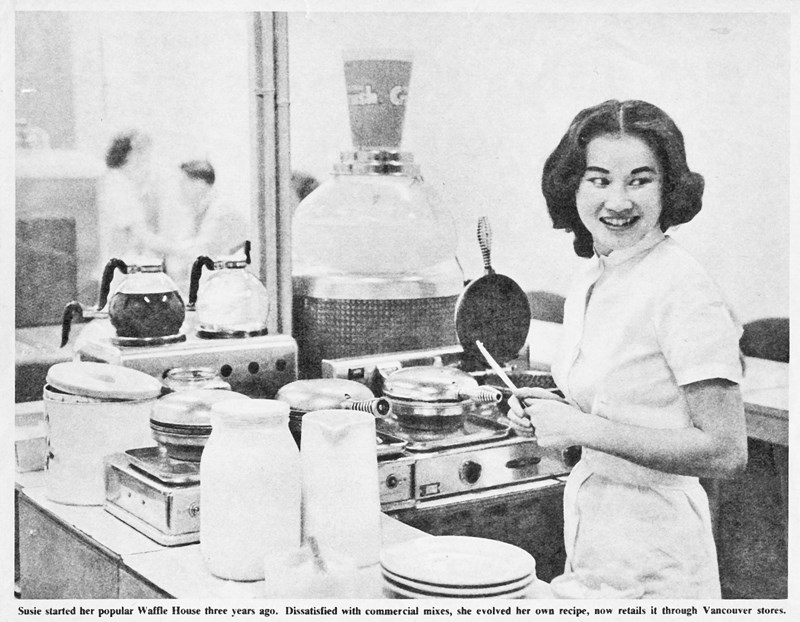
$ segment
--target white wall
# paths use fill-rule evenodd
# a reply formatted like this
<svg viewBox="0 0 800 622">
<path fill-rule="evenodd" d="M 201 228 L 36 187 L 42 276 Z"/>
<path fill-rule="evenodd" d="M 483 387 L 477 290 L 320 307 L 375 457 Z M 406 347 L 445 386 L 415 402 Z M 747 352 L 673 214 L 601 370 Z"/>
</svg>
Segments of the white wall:
<svg viewBox="0 0 800 622">
<path fill-rule="evenodd" d="M 489 214 L 494 232 L 493 264 L 527 288 L 563 292 L 579 260 L 572 254 L 570 235 L 552 230 L 539 187 L 542 164 L 578 110 L 612 97 L 647 99 L 669 111 L 685 134 L 690 165 L 706 177 L 705 207 L 699 216 L 674 234 L 704 263 L 726 292 L 742 320 L 789 313 L 789 22 L 786 14 L 384 13 L 290 13 L 290 58 L 293 166 L 325 179 L 340 151 L 351 147 L 340 51 L 355 47 L 401 47 L 415 53 L 404 143 L 457 221 L 460 237 L 459 256 L 470 277 L 481 273 L 481 260 L 474 234 L 477 216 Z M 73 41 L 75 147 L 102 159 L 109 137 L 120 128 L 135 126 L 151 131 L 166 162 L 207 154 L 217 167 L 220 186 L 247 212 L 250 184 L 248 82 L 249 13 L 142 12 L 68 13 Z"/>
<path fill-rule="evenodd" d="M 570 235 L 552 230 L 539 187 L 542 164 L 578 110 L 607 99 L 645 99 L 663 107 L 684 132 L 690 166 L 706 178 L 705 206 L 699 217 L 673 234 L 704 264 L 721 285 L 742 319 L 789 314 L 789 18 L 781 14 L 634 14 L 292 13 L 290 19 L 292 165 L 325 179 L 340 151 L 351 147 L 340 51 L 354 47 L 398 47 L 415 53 L 403 148 L 413 152 L 428 183 L 435 187 L 459 224 L 459 255 L 470 277 L 480 275 L 481 260 L 474 233 L 477 216 L 489 214 L 494 233 L 493 263 L 496 269 L 515 278 L 526 288 L 564 292 L 571 274 L 580 261 L 572 252 Z"/>
</svg>

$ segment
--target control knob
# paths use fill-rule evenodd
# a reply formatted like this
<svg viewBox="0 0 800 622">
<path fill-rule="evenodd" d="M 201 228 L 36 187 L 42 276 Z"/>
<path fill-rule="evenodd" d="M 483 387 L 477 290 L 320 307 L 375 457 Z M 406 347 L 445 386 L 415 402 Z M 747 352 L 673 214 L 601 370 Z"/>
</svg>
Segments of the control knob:
<svg viewBox="0 0 800 622">
<path fill-rule="evenodd" d="M 471 460 L 466 460 L 461 466 L 459 470 L 459 478 L 464 482 L 468 484 L 475 484 L 481 476 L 482 468 L 481 464 Z"/>
</svg>

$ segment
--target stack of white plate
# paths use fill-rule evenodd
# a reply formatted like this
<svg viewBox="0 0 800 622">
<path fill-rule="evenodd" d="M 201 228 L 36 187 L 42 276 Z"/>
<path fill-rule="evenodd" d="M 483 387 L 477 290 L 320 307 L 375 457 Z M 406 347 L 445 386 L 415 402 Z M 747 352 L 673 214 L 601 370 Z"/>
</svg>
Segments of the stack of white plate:
<svg viewBox="0 0 800 622">
<path fill-rule="evenodd" d="M 524 550 L 516 546 L 495 540 L 463 536 L 429 536 L 383 548 L 381 555 L 381 566 L 385 584 L 389 590 L 400 596 L 410 598 L 497 598 L 506 599 L 523 597 L 536 579 L 534 558 Z"/>
</svg>

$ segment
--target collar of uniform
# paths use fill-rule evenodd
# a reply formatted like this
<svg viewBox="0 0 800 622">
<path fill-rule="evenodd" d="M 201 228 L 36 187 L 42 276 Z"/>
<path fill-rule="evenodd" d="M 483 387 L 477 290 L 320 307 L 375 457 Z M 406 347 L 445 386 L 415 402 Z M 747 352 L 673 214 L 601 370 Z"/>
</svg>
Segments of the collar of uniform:
<svg viewBox="0 0 800 622">
<path fill-rule="evenodd" d="M 613 266 L 620 265 L 628 260 L 649 250 L 664 240 L 667 236 L 658 228 L 654 228 L 638 242 L 629 248 L 613 251 L 606 256 L 600 255 L 595 251 L 595 254 L 601 266 Z"/>
</svg>

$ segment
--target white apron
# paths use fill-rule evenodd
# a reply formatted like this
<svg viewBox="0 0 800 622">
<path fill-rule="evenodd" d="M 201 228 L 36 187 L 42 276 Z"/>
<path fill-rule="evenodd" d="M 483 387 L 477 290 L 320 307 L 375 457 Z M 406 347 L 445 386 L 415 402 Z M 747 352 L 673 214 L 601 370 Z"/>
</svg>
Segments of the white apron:
<svg viewBox="0 0 800 622">
<path fill-rule="evenodd" d="M 570 401 L 585 412 L 632 425 L 665 429 L 692 426 L 681 385 L 716 376 L 739 382 L 738 336 L 741 332 L 708 276 L 669 238 L 658 231 L 632 248 L 614 252 L 606 258 L 595 258 L 567 299 L 562 343 L 552 369 L 556 382 Z M 569 475 L 564 496 L 566 571 L 584 569 L 601 573 L 627 571 L 644 585 L 644 598 L 721 598 L 719 576 L 707 497 L 697 478 L 663 473 L 599 451 L 584 448 L 582 458 Z"/>
</svg>

